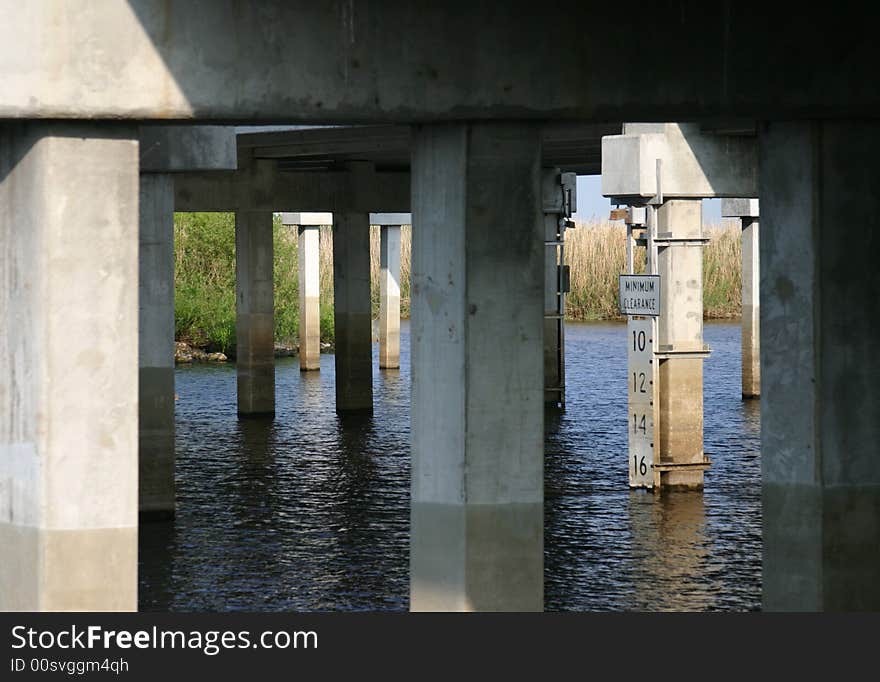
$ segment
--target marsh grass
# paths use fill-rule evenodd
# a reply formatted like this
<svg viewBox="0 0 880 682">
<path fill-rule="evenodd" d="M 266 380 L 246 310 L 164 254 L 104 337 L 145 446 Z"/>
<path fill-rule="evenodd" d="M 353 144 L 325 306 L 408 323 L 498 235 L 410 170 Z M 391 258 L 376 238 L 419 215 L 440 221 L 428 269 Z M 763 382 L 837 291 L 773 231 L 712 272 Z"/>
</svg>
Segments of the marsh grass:
<svg viewBox="0 0 880 682">
<path fill-rule="evenodd" d="M 234 215 L 230 213 L 177 213 L 175 217 L 175 311 L 176 337 L 204 348 L 235 352 L 235 270 Z M 576 321 L 617 319 L 618 275 L 625 269 L 625 229 L 620 223 L 581 223 L 566 233 L 565 262 L 571 269 L 571 290 L 567 298 L 567 318 Z M 703 251 L 704 315 L 708 318 L 738 317 L 741 313 L 741 276 L 740 227 L 733 222 L 704 228 L 710 242 Z M 282 226 L 277 215 L 273 225 L 275 301 L 275 338 L 278 343 L 297 343 L 299 322 L 297 236 L 295 230 Z M 333 342 L 332 229 L 328 226 L 320 229 L 321 337 L 324 342 Z M 401 232 L 401 315 L 408 318 L 410 311 L 411 228 L 405 225 Z M 371 293 L 373 317 L 378 317 L 379 295 L 379 228 L 370 227 Z M 644 262 L 644 248 L 636 251 L 636 263 Z"/>
</svg>

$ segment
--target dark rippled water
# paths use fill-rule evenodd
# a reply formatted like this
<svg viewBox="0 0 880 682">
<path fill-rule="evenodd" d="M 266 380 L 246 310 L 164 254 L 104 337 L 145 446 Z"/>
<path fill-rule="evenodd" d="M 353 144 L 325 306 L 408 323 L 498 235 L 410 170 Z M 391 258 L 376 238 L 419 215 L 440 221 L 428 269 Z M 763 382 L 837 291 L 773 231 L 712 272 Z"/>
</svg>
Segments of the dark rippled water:
<svg viewBox="0 0 880 682">
<path fill-rule="evenodd" d="M 277 416 L 273 422 L 237 419 L 234 366 L 196 366 L 177 369 L 177 515 L 174 522 L 141 525 L 139 588 L 141 610 L 207 611 L 404 610 L 408 607 L 409 431 L 409 334 L 403 323 L 401 371 L 374 371 L 374 417 L 339 420 L 334 411 L 333 356 L 322 356 L 322 372 L 300 374 L 296 359 L 277 362 Z M 566 337 L 568 404 L 564 414 L 547 414 L 545 482 L 545 601 L 547 610 L 752 610 L 761 607 L 761 542 L 759 405 L 740 400 L 740 333 L 738 324 L 706 324 L 705 338 L 714 351 L 705 366 L 705 449 L 713 461 L 703 492 L 656 495 L 627 489 L 626 430 L 626 335 L 622 324 L 568 325 Z"/>
</svg>

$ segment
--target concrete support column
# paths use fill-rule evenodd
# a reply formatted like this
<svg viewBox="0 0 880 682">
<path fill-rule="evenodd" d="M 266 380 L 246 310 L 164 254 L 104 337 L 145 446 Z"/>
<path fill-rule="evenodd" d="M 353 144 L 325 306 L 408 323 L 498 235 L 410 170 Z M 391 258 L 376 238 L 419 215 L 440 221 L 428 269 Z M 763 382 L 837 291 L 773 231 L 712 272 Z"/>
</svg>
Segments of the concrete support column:
<svg viewBox="0 0 880 682">
<path fill-rule="evenodd" d="M 880 301 L 875 270 L 880 243 L 876 203 L 867 200 L 880 188 L 880 123 L 865 121 L 769 123 L 760 130 L 760 185 L 762 230 L 760 248 L 762 402 L 761 406 L 764 562 L 763 567 L 763 603 L 765 610 L 880 610 L 880 395 Z"/>
<path fill-rule="evenodd" d="M 760 397 L 760 365 L 759 248 L 759 199 L 723 199 L 721 208 L 723 217 L 740 220 L 742 230 L 741 243 L 742 281 L 741 299 L 742 303 L 741 338 L 742 368 L 742 397 L 746 399 Z"/>
<path fill-rule="evenodd" d="M 759 219 L 743 217 L 742 224 L 741 250 L 742 254 L 742 335 L 741 339 L 742 365 L 742 398 L 759 398 L 761 391 L 760 354 L 760 317 L 759 294 L 760 289 L 759 244 Z"/>
<path fill-rule="evenodd" d="M 320 227 L 316 225 L 298 225 L 299 295 L 300 310 L 299 319 L 299 330 L 300 342 L 299 355 L 301 371 L 320 370 L 320 283 L 319 279 L 320 261 Z"/>
<path fill-rule="evenodd" d="M 0 126 L 0 530 L 0 610 L 97 611 L 137 609 L 138 437 L 138 367 L 133 350 L 138 342 L 138 145 L 136 128 L 104 122 L 7 124 Z"/>
<path fill-rule="evenodd" d="M 400 225 L 381 225 L 380 245 L 380 303 L 379 326 L 379 368 L 396 369 L 400 367 L 400 277 L 401 231 Z"/>
<path fill-rule="evenodd" d="M 139 479 L 139 511 L 142 519 L 162 519 L 174 516 L 175 433 L 174 428 L 174 271 L 173 177 L 164 173 L 141 173 L 140 178 L 139 290 L 138 352 L 139 356 L 139 421 L 138 425 Z"/>
<path fill-rule="evenodd" d="M 424 126 L 414 131 L 412 165 L 413 248 L 412 371 L 411 610 L 540 610 L 543 606 L 543 378 L 544 242 L 540 185 L 540 131 L 538 125 L 489 123 Z"/>
<path fill-rule="evenodd" d="M 658 326 L 659 342 L 657 349 L 662 358 L 659 365 L 659 440 L 660 487 L 700 488 L 703 484 L 703 356 L 702 233 L 701 201 L 697 199 L 668 200 L 657 209 L 657 230 L 658 262 L 657 271 L 661 278 L 661 313 Z"/>
<path fill-rule="evenodd" d="M 559 389 L 563 381 L 560 359 L 561 325 L 558 317 L 560 305 L 558 247 L 547 245 L 544 251 L 544 355 L 545 403 L 556 406 L 561 402 L 561 394 Z M 559 214 L 543 214 L 544 236 L 546 242 L 556 242 L 559 238 Z"/>
<path fill-rule="evenodd" d="M 333 213 L 333 251 L 336 391 L 336 413 L 361 412 L 372 412 L 372 380 L 370 266 L 369 213 Z"/>
<path fill-rule="evenodd" d="M 238 211 L 235 218 L 236 258 L 236 314 L 238 415 L 244 417 L 274 416 L 275 408 L 274 341 L 273 233 L 272 213 L 268 211 Z"/>
</svg>

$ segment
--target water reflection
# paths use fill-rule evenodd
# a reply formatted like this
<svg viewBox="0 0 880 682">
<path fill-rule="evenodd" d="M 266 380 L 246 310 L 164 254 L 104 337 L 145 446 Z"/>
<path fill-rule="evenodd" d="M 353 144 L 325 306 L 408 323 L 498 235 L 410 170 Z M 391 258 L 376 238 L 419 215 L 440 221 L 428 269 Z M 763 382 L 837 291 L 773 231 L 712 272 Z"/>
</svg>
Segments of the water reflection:
<svg viewBox="0 0 880 682">
<path fill-rule="evenodd" d="M 409 457 L 409 333 L 403 324 L 400 371 L 373 371 L 374 415 L 339 418 L 334 409 L 333 356 L 322 355 L 322 372 L 300 373 L 296 358 L 278 361 L 276 420 L 238 420 L 235 409 L 235 367 L 199 366 L 177 369 L 177 516 L 173 523 L 143 525 L 140 540 L 140 607 L 145 610 L 404 610 L 408 607 Z M 704 494 L 654 495 L 628 491 L 626 461 L 626 350 L 624 325 L 571 325 L 566 332 L 568 395 L 567 410 L 546 412 L 545 499 L 545 602 L 548 610 L 754 609 L 760 606 L 760 402 L 740 400 L 738 325 L 706 325 L 706 339 L 715 350 L 705 369 L 705 448 L 713 459 Z M 374 367 L 378 367 L 378 349 L 374 346 Z"/>
<path fill-rule="evenodd" d="M 719 586 L 706 576 L 706 565 L 712 547 L 707 534 L 703 495 L 690 492 L 674 492 L 657 495 L 641 491 L 630 491 L 628 503 L 629 521 L 632 540 L 632 574 L 638 577 L 634 580 L 633 607 L 638 610 L 702 611 L 710 608 Z"/>
</svg>

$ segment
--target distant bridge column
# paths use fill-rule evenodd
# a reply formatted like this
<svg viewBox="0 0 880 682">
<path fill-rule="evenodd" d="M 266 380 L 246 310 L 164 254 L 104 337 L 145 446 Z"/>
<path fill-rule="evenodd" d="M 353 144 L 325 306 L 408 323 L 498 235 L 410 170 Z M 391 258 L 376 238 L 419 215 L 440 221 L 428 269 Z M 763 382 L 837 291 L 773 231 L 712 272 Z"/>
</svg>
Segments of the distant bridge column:
<svg viewBox="0 0 880 682">
<path fill-rule="evenodd" d="M 876 276 L 880 233 L 875 198 L 880 184 L 880 124 L 874 121 L 767 123 L 760 132 L 761 209 L 764 226 L 760 239 L 762 401 L 761 406 L 761 440 L 764 526 L 763 605 L 766 610 L 880 610 L 880 371 L 880 301 Z"/>
<path fill-rule="evenodd" d="M 238 414 L 243 417 L 258 416 L 274 416 L 275 410 L 273 242 L 273 215 L 271 211 L 256 211 L 238 210 L 235 215 L 236 261 L 236 313 Z"/>
<path fill-rule="evenodd" d="M 370 225 L 369 212 L 343 213 L 333 213 L 333 250 L 336 390 L 336 409 L 337 413 L 362 412 L 372 412 L 372 348 L 370 277 Z"/>
<path fill-rule="evenodd" d="M 414 130 L 412 166 L 413 246 L 412 355 L 413 380 L 412 425 L 411 610 L 542 610 L 543 604 L 543 391 L 544 233 L 542 209 L 539 126 L 532 124 L 483 123 L 425 126 Z"/>
<path fill-rule="evenodd" d="M 743 399 L 760 397 L 760 332 L 759 283 L 759 199 L 723 199 L 722 204 L 722 216 L 737 218 L 741 221 L 742 234 L 741 239 L 742 277 L 742 331 L 741 336 L 742 370 L 742 395 Z"/>
<path fill-rule="evenodd" d="M 175 499 L 174 352 L 175 325 L 174 318 L 174 274 L 173 177 L 166 173 L 140 173 L 139 300 L 138 353 L 139 357 L 139 486 L 139 506 L 141 517 L 159 519 L 173 516 Z"/>
<path fill-rule="evenodd" d="M 0 600 L 0 610 L 49 611 L 132 611 L 137 609 L 138 437 L 138 369 L 135 349 L 138 342 L 138 133 L 136 127 L 103 122 L 3 124 L 0 128 L 0 322 Z"/>
<path fill-rule="evenodd" d="M 401 244 L 401 226 L 412 222 L 411 214 L 373 213 L 371 217 L 371 224 L 380 225 L 380 300 L 379 323 L 379 368 L 396 369 L 400 367 L 400 276 Z"/>
<path fill-rule="evenodd" d="M 545 246 L 544 323 L 544 402 L 550 406 L 565 407 L 565 360 L 564 353 L 565 295 L 568 290 L 568 267 L 564 262 L 564 250 L 565 234 L 567 227 L 574 227 L 574 223 L 569 220 L 576 209 L 576 173 L 561 173 L 558 168 L 545 168 L 542 172 L 542 193 Z"/>
<path fill-rule="evenodd" d="M 299 335 L 300 340 L 299 357 L 301 371 L 320 370 L 320 225 L 332 225 L 332 213 L 282 213 L 282 221 L 284 225 L 297 227 L 298 235 Z"/>
<path fill-rule="evenodd" d="M 661 306 L 658 327 L 659 343 L 655 346 L 659 361 L 659 431 L 655 431 L 655 437 L 659 437 L 659 464 L 655 462 L 655 470 L 660 470 L 660 487 L 703 488 L 703 471 L 709 465 L 703 450 L 703 360 L 708 353 L 703 341 L 703 305 L 702 260 L 703 245 L 701 199 L 680 199 L 667 201 L 649 213 L 656 218 L 656 229 L 651 229 L 649 251 L 657 256 L 657 270 L 661 283 Z"/>
</svg>

